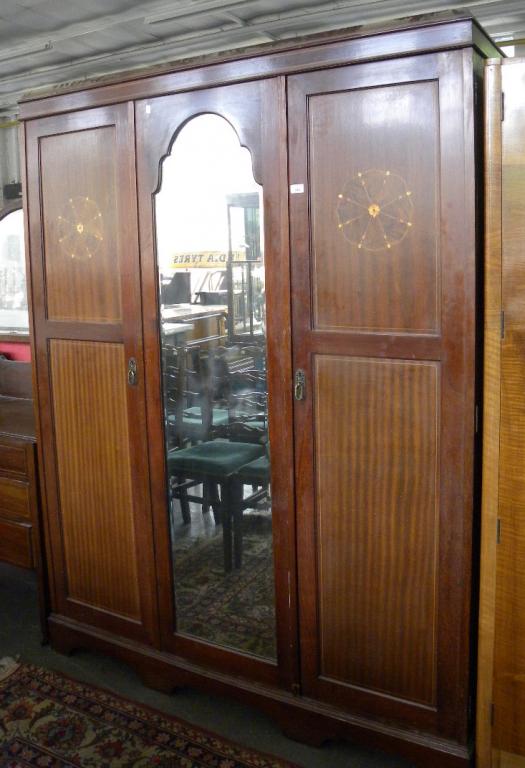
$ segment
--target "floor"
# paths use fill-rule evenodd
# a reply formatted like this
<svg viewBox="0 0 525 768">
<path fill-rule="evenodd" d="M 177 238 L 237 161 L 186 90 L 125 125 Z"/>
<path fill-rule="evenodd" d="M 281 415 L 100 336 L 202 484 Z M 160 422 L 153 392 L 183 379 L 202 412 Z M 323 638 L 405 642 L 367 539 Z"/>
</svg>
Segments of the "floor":
<svg viewBox="0 0 525 768">
<path fill-rule="evenodd" d="M 171 526 L 173 565 L 173 583 L 177 585 L 175 594 L 177 617 L 177 632 L 263 658 L 276 659 L 275 589 L 273 576 L 272 519 L 269 508 L 244 510 L 242 523 L 243 538 L 241 567 L 225 572 L 223 549 L 223 525 L 216 525 L 213 513 L 209 510 L 203 514 L 201 504 L 189 503 L 190 523 L 184 524 L 179 502 L 175 500 L 171 506 Z M 246 489 L 246 493 L 253 493 L 252 489 Z"/>
<path fill-rule="evenodd" d="M 273 754 L 305 768 L 411 768 L 410 764 L 398 758 L 387 756 L 377 752 L 366 751 L 345 743 L 329 743 L 320 748 L 312 748 L 286 739 L 270 720 L 260 713 L 236 702 L 185 689 L 168 696 L 144 687 L 131 668 L 114 660 L 88 652 L 78 652 L 70 657 L 62 656 L 40 642 L 40 629 L 38 624 L 35 580 L 32 573 L 0 563 L 0 658 L 7 656 L 18 657 L 24 661 L 66 673 L 76 679 L 108 688 L 115 692 L 206 728 L 246 746 Z"/>
</svg>

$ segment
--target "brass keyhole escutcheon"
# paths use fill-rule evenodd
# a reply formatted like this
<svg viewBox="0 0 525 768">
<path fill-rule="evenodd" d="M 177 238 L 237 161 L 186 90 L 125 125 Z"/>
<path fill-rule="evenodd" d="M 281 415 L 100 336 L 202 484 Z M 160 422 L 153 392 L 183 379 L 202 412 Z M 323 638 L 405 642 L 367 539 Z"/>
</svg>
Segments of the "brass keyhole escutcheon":
<svg viewBox="0 0 525 768">
<path fill-rule="evenodd" d="M 131 357 L 128 362 L 127 378 L 129 386 L 136 386 L 138 381 L 137 366 L 137 362 L 135 358 Z"/>
<path fill-rule="evenodd" d="M 297 369 L 294 379 L 294 394 L 295 400 L 300 401 L 305 399 L 306 380 L 306 376 L 305 371 L 301 369 Z"/>
<path fill-rule="evenodd" d="M 375 203 L 373 203 L 369 205 L 368 210 L 369 215 L 373 218 L 376 218 L 379 214 L 381 210 L 380 206 Z"/>
</svg>

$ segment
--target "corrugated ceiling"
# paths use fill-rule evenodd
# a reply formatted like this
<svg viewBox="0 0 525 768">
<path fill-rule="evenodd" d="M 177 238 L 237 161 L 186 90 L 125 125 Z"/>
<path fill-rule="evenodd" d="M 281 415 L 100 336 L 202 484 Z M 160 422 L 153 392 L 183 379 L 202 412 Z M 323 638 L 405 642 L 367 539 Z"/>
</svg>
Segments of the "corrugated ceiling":
<svg viewBox="0 0 525 768">
<path fill-rule="evenodd" d="M 219 0 L 146 0 L 140 3 L 129 0 L 0 0 L 0 112 L 12 114 L 16 103 L 23 93 L 36 88 L 196 55 L 270 41 L 278 41 L 316 32 L 363 24 L 374 23 L 416 14 L 458 9 L 469 10 L 496 41 L 525 38 L 525 0 L 486 0 L 450 2 L 445 0 L 343 0 L 322 3 L 311 0 L 233 0 L 226 2 Z"/>
</svg>

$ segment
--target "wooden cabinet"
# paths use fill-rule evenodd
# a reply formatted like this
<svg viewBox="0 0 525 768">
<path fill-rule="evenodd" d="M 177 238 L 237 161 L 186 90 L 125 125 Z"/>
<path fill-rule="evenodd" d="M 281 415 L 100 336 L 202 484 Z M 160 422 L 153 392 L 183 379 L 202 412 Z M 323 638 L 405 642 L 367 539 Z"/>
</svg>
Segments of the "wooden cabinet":
<svg viewBox="0 0 525 768">
<path fill-rule="evenodd" d="M 488 202 L 486 237 L 485 387 L 481 583 L 478 672 L 477 763 L 480 768 L 518 768 L 525 765 L 525 577 L 523 567 L 525 551 L 525 477 L 522 464 L 524 445 L 524 322 L 523 307 L 525 295 L 524 271 L 525 157 L 525 60 L 512 59 L 504 62 L 492 61 L 487 68 L 486 93 L 486 191 Z"/>
<path fill-rule="evenodd" d="M 146 682 L 166 690 L 188 683 L 255 703 L 277 719 L 288 734 L 317 743 L 340 736 L 395 750 L 422 766 L 465 766 L 470 760 L 469 682 L 476 371 L 476 284 L 479 273 L 476 130 L 483 57 L 497 52 L 471 18 L 456 16 L 361 33 L 315 37 L 300 47 L 282 44 L 165 73 L 95 84 L 87 90 L 27 101 L 23 106 L 34 325 L 52 580 L 51 643 L 60 648 L 86 646 L 112 653 L 136 665 Z M 250 335 L 246 340 L 231 317 L 224 326 L 233 331 L 221 347 L 180 343 L 183 311 L 170 314 L 176 332 L 169 350 L 162 325 L 159 274 L 164 267 L 221 260 L 252 261 Z M 238 374 L 244 359 L 254 388 L 244 400 L 244 432 L 233 432 L 232 405 L 217 383 L 219 366 Z M 220 187 L 226 200 L 251 198 L 250 231 L 234 215 L 226 242 L 210 200 Z M 224 130 L 240 164 L 223 166 L 223 149 L 207 155 L 214 135 Z M 179 411 L 165 394 L 170 379 L 188 399 Z M 200 390 L 181 383 L 181 376 L 204 370 L 207 378 Z M 193 436 L 170 431 L 173 419 L 193 421 Z M 193 556 L 211 542 L 221 543 L 197 562 Z M 259 620 L 248 633 L 243 611 Z M 206 140 L 196 129 L 214 124 Z M 264 546 L 256 537 L 269 530 Z"/>
<path fill-rule="evenodd" d="M 35 522 L 38 518 L 36 479 L 35 445 L 33 440 L 0 434 L 0 560 L 27 568 L 36 568 L 37 556 L 34 551 L 40 546 L 38 538 L 38 526 L 35 531 Z M 0 409 L 7 404 L 0 401 Z"/>
<path fill-rule="evenodd" d="M 33 402 L 31 398 L 31 367 L 29 363 L 5 360 L 0 360 L 0 560 L 22 567 L 39 570 L 39 588 L 42 593 L 40 558 L 41 553 L 40 536 L 40 510 L 38 486 Z"/>
</svg>

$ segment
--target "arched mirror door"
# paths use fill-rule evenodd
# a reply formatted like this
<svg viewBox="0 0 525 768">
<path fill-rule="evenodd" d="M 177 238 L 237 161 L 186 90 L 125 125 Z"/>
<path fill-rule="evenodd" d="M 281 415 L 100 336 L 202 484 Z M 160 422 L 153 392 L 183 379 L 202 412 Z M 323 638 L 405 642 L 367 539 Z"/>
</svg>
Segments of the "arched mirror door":
<svg viewBox="0 0 525 768">
<path fill-rule="evenodd" d="M 156 310 L 156 339 L 151 338 L 151 359 L 156 359 L 159 368 L 148 377 L 158 411 L 150 420 L 154 491 L 159 549 L 165 555 L 159 564 L 163 643 L 169 648 L 198 660 L 275 681 L 296 679 L 291 659 L 294 649 L 293 589 L 292 472 L 289 306 L 278 297 L 288 282 L 287 251 L 282 249 L 282 191 L 277 165 L 282 141 L 276 123 L 276 104 L 263 116 L 276 94 L 277 83 L 258 83 L 156 99 L 138 106 L 138 159 L 144 262 L 145 297 Z"/>
<path fill-rule="evenodd" d="M 177 633 L 269 659 L 276 659 L 276 643 L 268 407 L 264 241 L 261 225 L 263 189 L 254 179 L 249 150 L 241 147 L 234 129 L 222 116 L 206 114 L 192 118 L 178 133 L 168 157 L 163 160 L 161 185 L 155 199 L 156 238 L 161 320 L 162 387 L 173 577 Z"/>
</svg>

